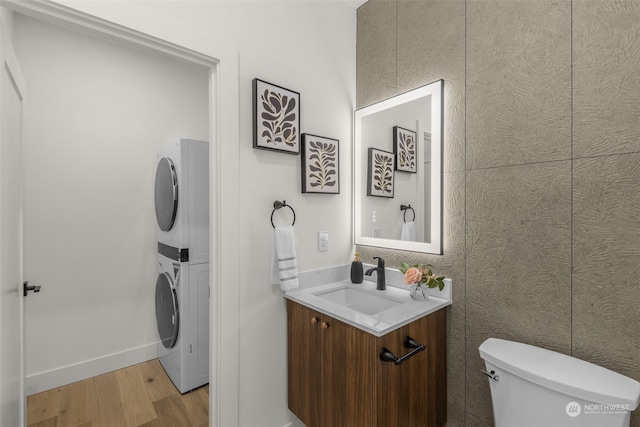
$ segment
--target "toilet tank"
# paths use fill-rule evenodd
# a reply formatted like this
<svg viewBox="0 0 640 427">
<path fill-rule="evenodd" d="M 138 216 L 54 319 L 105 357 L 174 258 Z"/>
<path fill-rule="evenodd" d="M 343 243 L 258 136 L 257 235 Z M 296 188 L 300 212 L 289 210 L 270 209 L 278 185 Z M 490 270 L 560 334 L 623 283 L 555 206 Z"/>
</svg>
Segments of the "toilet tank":
<svg viewBox="0 0 640 427">
<path fill-rule="evenodd" d="M 602 367 L 567 355 L 525 344 L 494 338 L 489 338 L 479 346 L 480 356 L 485 360 L 487 372 L 495 371 L 496 379 L 489 378 L 496 427 L 507 426 L 629 426 L 630 412 L 636 409 L 640 400 L 640 383 L 632 379 Z"/>
</svg>

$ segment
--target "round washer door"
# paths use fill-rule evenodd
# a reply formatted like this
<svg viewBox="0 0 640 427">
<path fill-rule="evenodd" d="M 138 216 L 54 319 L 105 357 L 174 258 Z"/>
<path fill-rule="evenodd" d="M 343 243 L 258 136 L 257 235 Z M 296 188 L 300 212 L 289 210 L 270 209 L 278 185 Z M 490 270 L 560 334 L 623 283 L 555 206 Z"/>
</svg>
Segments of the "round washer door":
<svg viewBox="0 0 640 427">
<path fill-rule="evenodd" d="M 169 231 L 172 227 L 176 217 L 178 205 L 178 187 L 177 176 L 174 164 L 171 160 L 165 157 L 159 161 L 156 172 L 155 185 L 155 208 L 157 221 L 159 228 L 163 231 Z"/>
<path fill-rule="evenodd" d="M 165 348 L 169 349 L 174 347 L 178 339 L 179 325 L 179 313 L 177 295 L 173 286 L 171 277 L 167 273 L 163 273 L 158 276 L 156 287 L 156 317 L 158 330 L 161 341 Z"/>
</svg>

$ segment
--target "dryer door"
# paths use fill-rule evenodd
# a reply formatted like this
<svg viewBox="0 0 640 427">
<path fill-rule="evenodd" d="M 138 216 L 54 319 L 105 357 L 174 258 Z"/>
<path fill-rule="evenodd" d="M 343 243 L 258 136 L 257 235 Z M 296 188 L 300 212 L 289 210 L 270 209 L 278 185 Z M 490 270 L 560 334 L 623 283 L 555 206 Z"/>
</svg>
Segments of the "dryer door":
<svg viewBox="0 0 640 427">
<path fill-rule="evenodd" d="M 179 323 L 179 312 L 177 295 L 172 282 L 170 275 L 165 272 L 159 275 L 156 286 L 156 317 L 158 330 L 163 346 L 168 349 L 174 347 L 178 339 Z"/>
<path fill-rule="evenodd" d="M 178 206 L 178 186 L 176 170 L 172 161 L 165 157 L 160 160 L 157 167 L 155 182 L 155 208 L 158 226 L 163 231 L 169 231 L 172 227 L 176 217 Z"/>
</svg>

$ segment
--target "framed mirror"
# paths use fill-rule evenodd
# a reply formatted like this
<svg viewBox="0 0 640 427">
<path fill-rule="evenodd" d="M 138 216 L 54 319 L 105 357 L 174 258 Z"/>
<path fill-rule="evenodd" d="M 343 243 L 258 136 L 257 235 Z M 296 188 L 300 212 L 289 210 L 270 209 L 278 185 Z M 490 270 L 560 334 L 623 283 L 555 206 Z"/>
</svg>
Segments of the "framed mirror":
<svg viewBox="0 0 640 427">
<path fill-rule="evenodd" d="M 354 122 L 354 236 L 356 245 L 362 245 L 437 254 L 442 254 L 442 195 L 443 97 L 444 81 L 440 80 L 355 111 Z"/>
</svg>

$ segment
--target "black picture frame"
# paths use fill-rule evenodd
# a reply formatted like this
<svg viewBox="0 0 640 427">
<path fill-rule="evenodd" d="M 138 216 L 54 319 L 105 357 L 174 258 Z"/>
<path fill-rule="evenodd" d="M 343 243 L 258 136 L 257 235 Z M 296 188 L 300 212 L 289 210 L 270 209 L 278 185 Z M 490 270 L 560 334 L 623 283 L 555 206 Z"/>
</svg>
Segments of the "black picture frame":
<svg viewBox="0 0 640 427">
<path fill-rule="evenodd" d="M 303 133 L 302 138 L 301 174 L 302 176 L 302 193 L 340 194 L 339 160 L 339 140 L 307 133 Z"/>
<path fill-rule="evenodd" d="M 298 92 L 255 78 L 252 83 L 253 135 L 253 148 L 278 151 L 283 153 L 296 155 L 300 154 L 300 96 Z"/>
<path fill-rule="evenodd" d="M 417 173 L 417 132 L 397 126 L 393 126 L 393 148 L 395 160 L 395 170 L 412 173 Z"/>
<path fill-rule="evenodd" d="M 394 153 L 370 147 L 368 148 L 367 175 L 367 196 L 377 197 L 394 198 Z"/>
</svg>

